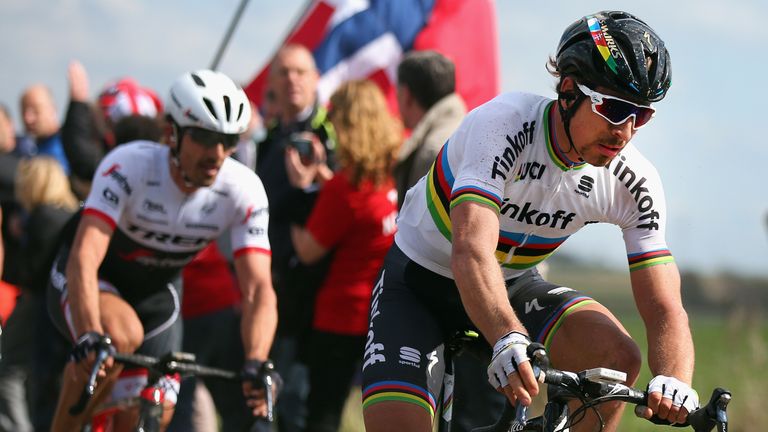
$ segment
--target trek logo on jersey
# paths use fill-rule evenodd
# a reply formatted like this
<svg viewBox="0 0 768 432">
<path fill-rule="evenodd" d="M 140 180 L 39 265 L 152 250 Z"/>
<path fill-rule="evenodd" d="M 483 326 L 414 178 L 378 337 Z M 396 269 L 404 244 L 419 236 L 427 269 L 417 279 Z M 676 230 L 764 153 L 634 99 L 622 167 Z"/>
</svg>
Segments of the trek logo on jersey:
<svg viewBox="0 0 768 432">
<path fill-rule="evenodd" d="M 131 224 L 127 227 L 128 232 L 140 235 L 142 239 L 147 240 L 155 241 L 162 244 L 170 244 L 183 247 L 198 247 L 208 243 L 208 238 L 202 237 L 196 237 L 173 234 L 156 231 Z"/>
<path fill-rule="evenodd" d="M 658 230 L 659 226 L 656 220 L 660 218 L 660 214 L 653 208 L 653 199 L 647 188 L 643 186 L 647 180 L 644 176 L 638 180 L 635 172 L 628 166 L 623 165 L 627 158 L 621 156 L 613 171 L 613 175 L 617 176 L 618 180 L 623 183 L 628 189 L 634 200 L 637 204 L 637 208 L 642 214 L 639 218 L 641 223 L 636 228 L 644 228 L 650 230 Z"/>
<path fill-rule="evenodd" d="M 125 176 L 119 172 L 120 164 L 115 163 L 102 174 L 103 177 L 111 177 L 125 193 L 129 195 L 132 193 L 132 189 L 127 180 Z"/>
<path fill-rule="evenodd" d="M 539 179 L 543 176 L 546 166 L 546 165 L 533 161 L 535 162 L 526 162 L 522 164 L 515 176 L 515 181 L 519 181 L 527 179 L 535 180 Z"/>
<path fill-rule="evenodd" d="M 492 165 L 491 178 L 494 179 L 498 176 L 507 181 L 507 176 L 512 168 L 516 159 L 526 146 L 532 143 L 534 139 L 535 121 L 531 121 L 529 126 L 528 122 L 523 123 L 523 129 L 512 136 L 506 134 L 506 139 L 509 145 L 505 149 L 501 156 L 496 156 Z"/>
<path fill-rule="evenodd" d="M 574 192 L 587 198 L 589 198 L 589 194 L 593 188 L 595 181 L 591 176 L 583 175 L 580 180 L 578 186 L 577 184 L 577 189 L 574 189 Z"/>
<path fill-rule="evenodd" d="M 551 228 L 565 229 L 574 219 L 576 214 L 572 212 L 566 214 L 565 210 L 558 210 L 552 213 L 544 212 L 540 210 L 531 208 L 532 203 L 527 202 L 521 207 L 517 204 L 509 203 L 509 198 L 504 198 L 501 208 L 500 214 L 506 216 L 510 219 L 531 225 L 542 226 L 548 226 Z"/>
</svg>

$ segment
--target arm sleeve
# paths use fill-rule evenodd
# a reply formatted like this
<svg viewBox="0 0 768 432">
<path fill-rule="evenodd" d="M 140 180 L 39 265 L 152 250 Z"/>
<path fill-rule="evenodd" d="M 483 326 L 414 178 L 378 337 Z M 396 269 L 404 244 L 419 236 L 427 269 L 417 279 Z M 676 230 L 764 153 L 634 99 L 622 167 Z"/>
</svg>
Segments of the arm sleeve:
<svg viewBox="0 0 768 432">
<path fill-rule="evenodd" d="M 633 271 L 655 265 L 672 262 L 674 259 L 667 245 L 665 237 L 667 212 L 664 192 L 660 178 L 654 167 L 638 153 L 633 160 L 635 164 L 630 168 L 625 166 L 624 170 L 634 170 L 631 176 L 623 177 L 626 188 L 622 188 L 620 198 L 626 201 L 629 211 L 624 214 L 620 223 L 622 231 L 628 258 L 629 270 Z"/>
<path fill-rule="evenodd" d="M 84 214 L 92 214 L 103 219 L 111 225 L 114 229 L 132 194 L 134 189 L 140 185 L 141 179 L 141 168 L 149 162 L 144 160 L 143 155 L 136 155 L 136 150 L 142 150 L 132 146 L 120 146 L 108 154 L 99 165 L 93 177 L 91 190 L 84 206 Z"/>
<path fill-rule="evenodd" d="M 251 187 L 240 187 L 236 189 L 243 194 L 237 202 L 234 220 L 231 225 L 231 243 L 234 257 L 236 258 L 243 254 L 251 252 L 259 252 L 271 255 L 271 249 L 268 237 L 269 211 L 267 196 L 261 181 L 252 171 L 247 171 L 246 181 L 251 184 Z"/>
<path fill-rule="evenodd" d="M 483 108 L 470 113 L 443 149 L 437 161 L 444 173 L 444 178 L 449 178 L 456 174 L 450 196 L 450 204 L 451 208 L 460 203 L 469 200 L 483 203 L 499 209 L 506 185 L 514 180 L 514 174 L 524 158 L 520 156 L 530 142 L 529 135 L 533 134 L 531 126 L 523 120 L 520 114 L 504 106 L 504 102 L 494 101 L 486 104 Z M 499 131 L 518 131 L 512 136 L 499 133 Z"/>
</svg>

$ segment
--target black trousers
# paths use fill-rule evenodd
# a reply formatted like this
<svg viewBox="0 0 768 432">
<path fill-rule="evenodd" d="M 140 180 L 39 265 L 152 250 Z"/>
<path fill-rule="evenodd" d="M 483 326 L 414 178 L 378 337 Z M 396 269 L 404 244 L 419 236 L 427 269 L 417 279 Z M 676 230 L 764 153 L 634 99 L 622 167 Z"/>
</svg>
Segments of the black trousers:
<svg viewBox="0 0 768 432">
<path fill-rule="evenodd" d="M 313 330 L 310 339 L 310 351 L 308 357 L 310 388 L 308 399 L 308 408 L 307 431 L 314 432 L 337 432 L 340 424 L 342 412 L 354 380 L 359 375 L 365 342 L 365 336 L 354 336 L 330 333 Z"/>
</svg>

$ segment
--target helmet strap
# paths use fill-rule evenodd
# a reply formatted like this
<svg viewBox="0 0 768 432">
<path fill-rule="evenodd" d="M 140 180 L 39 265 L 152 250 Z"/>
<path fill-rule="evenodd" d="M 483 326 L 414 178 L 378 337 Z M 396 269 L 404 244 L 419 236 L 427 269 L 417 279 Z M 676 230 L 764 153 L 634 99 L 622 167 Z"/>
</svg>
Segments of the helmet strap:
<svg viewBox="0 0 768 432">
<path fill-rule="evenodd" d="M 566 153 L 573 149 L 578 154 L 579 159 L 583 161 L 582 155 L 574 145 L 570 131 L 570 123 L 573 116 L 581 103 L 585 98 L 587 97 L 580 93 L 574 94 L 570 93 L 560 94 L 557 103 L 559 113 L 562 120 L 569 145 L 569 149 L 565 151 Z M 565 109 L 560 101 L 564 101 L 567 106 Z M 568 105 L 570 101 L 570 107 Z"/>
<path fill-rule="evenodd" d="M 175 142 L 175 145 L 170 147 L 170 151 L 171 161 L 178 170 L 179 172 L 185 187 L 191 188 L 195 187 L 195 185 L 183 169 L 181 165 L 179 156 L 180 154 L 180 148 L 182 143 L 183 135 L 181 127 L 176 122 L 172 122 L 172 138 Z"/>
</svg>

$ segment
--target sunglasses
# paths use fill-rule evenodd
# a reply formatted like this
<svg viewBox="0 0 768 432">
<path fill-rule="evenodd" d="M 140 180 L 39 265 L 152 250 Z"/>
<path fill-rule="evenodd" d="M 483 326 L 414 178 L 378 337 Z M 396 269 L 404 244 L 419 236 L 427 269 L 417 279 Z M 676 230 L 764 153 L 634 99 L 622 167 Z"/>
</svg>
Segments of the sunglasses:
<svg viewBox="0 0 768 432">
<path fill-rule="evenodd" d="M 185 129 L 185 133 L 189 135 L 192 140 L 206 148 L 213 148 L 219 144 L 223 145 L 224 150 L 229 150 L 237 146 L 239 139 L 239 134 L 226 134 L 195 127 L 190 127 Z"/>
<path fill-rule="evenodd" d="M 589 88 L 581 84 L 577 84 L 580 91 L 590 98 L 593 112 L 599 115 L 609 122 L 614 125 L 620 125 L 626 122 L 629 118 L 634 118 L 633 129 L 639 129 L 650 121 L 655 115 L 655 109 L 650 106 L 639 105 L 635 103 L 613 96 L 605 95 Z"/>
</svg>

